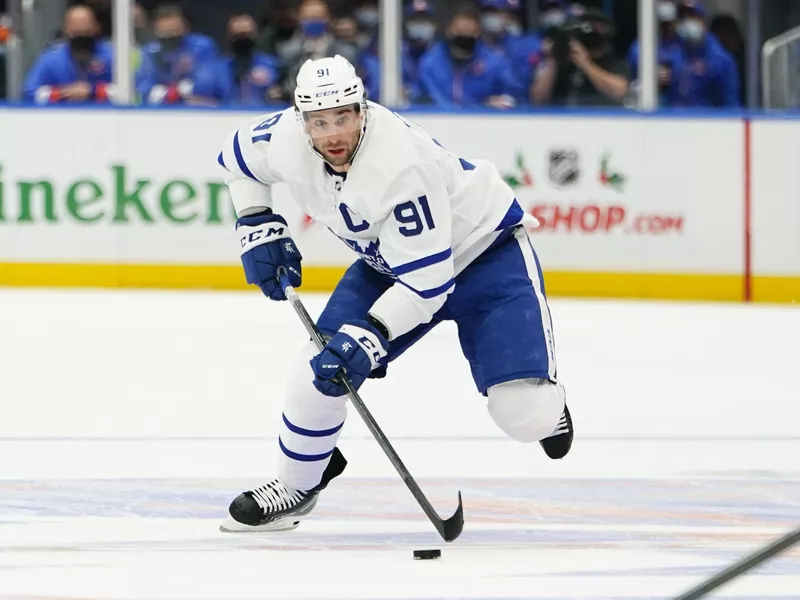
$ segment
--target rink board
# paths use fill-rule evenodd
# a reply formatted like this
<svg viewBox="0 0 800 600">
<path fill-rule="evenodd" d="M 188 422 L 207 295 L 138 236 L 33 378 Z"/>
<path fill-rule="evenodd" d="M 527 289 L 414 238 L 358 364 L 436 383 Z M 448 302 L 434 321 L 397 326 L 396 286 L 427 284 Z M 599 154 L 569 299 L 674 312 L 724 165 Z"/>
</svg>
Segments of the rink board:
<svg viewBox="0 0 800 600">
<path fill-rule="evenodd" d="M 797 198 L 800 185 L 794 171 L 800 151 L 795 121 L 753 121 L 751 128 L 739 118 L 699 119 L 533 115 L 465 115 L 413 113 L 407 116 L 421 124 L 443 145 L 467 159 L 491 159 L 518 195 L 520 203 L 543 223 L 532 235 L 552 295 L 716 299 L 792 300 L 800 295 L 800 226 Z M 227 135 L 255 114 L 210 111 L 70 110 L 4 110 L 0 114 L 4 142 L 0 147 L 0 285 L 20 285 L 240 289 L 245 287 L 233 230 L 234 216 L 216 157 Z M 329 291 L 355 256 L 321 225 L 301 213 L 280 186 L 275 186 L 276 209 L 285 215 L 304 257 L 304 288 Z"/>
</svg>

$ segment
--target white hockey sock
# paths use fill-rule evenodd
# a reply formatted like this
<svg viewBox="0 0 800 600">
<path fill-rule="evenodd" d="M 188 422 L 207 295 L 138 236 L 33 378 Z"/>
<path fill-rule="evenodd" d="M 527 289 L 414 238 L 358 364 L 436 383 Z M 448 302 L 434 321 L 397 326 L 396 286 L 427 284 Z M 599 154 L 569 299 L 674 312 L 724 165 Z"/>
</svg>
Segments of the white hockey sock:
<svg viewBox="0 0 800 600">
<path fill-rule="evenodd" d="M 308 362 L 317 354 L 316 345 L 310 344 L 301 353 L 291 372 L 287 388 L 287 394 L 280 428 L 278 474 L 285 484 L 298 490 L 306 491 L 319 484 L 342 429 L 346 416 L 346 396 L 335 398 L 324 396 L 312 384 L 314 376 Z"/>
</svg>

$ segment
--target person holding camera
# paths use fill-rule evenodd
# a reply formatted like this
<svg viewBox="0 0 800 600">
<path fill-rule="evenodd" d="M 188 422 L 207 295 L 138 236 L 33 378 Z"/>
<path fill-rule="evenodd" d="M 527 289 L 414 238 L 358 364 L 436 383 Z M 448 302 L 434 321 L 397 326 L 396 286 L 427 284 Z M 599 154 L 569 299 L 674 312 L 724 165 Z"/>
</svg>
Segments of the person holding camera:
<svg viewBox="0 0 800 600">
<path fill-rule="evenodd" d="M 626 62 L 614 56 L 611 46 L 612 24 L 602 12 L 573 7 L 574 12 L 562 26 L 552 28 L 543 44 L 544 59 L 537 70 L 535 78 L 530 88 L 530 100 L 535 105 L 588 106 L 622 106 L 629 87 L 628 70 Z"/>
</svg>

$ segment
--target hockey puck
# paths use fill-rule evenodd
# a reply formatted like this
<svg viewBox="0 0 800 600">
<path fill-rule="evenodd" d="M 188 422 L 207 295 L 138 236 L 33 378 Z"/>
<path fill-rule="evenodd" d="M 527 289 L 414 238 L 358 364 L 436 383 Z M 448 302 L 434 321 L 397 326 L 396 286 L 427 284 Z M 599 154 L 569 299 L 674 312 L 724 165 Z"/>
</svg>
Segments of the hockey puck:
<svg viewBox="0 0 800 600">
<path fill-rule="evenodd" d="M 441 550 L 437 549 L 431 550 L 414 550 L 413 555 L 415 560 L 430 560 L 437 559 L 441 558 Z"/>
</svg>

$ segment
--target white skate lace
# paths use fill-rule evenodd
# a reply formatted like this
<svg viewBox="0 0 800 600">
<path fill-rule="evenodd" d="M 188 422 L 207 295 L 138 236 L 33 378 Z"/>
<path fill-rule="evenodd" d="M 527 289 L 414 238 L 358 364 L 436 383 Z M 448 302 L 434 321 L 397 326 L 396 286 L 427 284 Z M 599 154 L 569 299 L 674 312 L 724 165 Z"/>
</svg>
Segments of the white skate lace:
<svg viewBox="0 0 800 600">
<path fill-rule="evenodd" d="M 566 412 L 564 412 L 554 432 L 548 437 L 552 437 L 563 434 L 569 432 L 569 427 L 568 422 L 566 416 Z"/>
<path fill-rule="evenodd" d="M 266 514 L 288 509 L 297 504 L 305 498 L 306 493 L 286 486 L 279 478 L 270 482 L 265 485 L 252 490 L 251 492 L 256 501 Z"/>
</svg>

